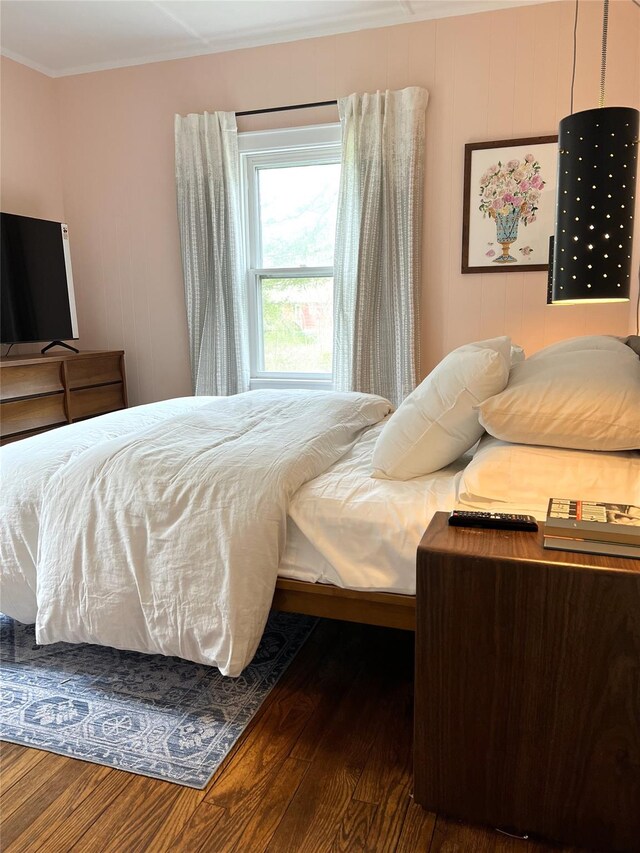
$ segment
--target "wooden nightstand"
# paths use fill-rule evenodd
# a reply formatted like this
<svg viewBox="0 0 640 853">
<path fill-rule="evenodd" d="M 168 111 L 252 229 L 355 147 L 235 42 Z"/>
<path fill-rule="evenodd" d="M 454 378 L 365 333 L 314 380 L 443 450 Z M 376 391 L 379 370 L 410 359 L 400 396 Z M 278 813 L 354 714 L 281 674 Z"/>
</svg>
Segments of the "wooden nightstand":
<svg viewBox="0 0 640 853">
<path fill-rule="evenodd" d="M 447 513 L 437 513 L 418 547 L 414 755 L 415 799 L 424 808 L 461 819 L 577 845 L 611 851 L 640 851 L 640 561 L 546 550 L 542 546 L 543 529 L 536 534 L 447 527 Z"/>
</svg>

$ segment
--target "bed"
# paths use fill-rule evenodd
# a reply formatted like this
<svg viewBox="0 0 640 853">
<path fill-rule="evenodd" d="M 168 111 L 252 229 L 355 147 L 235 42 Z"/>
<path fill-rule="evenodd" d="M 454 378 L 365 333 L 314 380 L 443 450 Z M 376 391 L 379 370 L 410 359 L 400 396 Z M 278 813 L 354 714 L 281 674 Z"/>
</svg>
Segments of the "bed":
<svg viewBox="0 0 640 853">
<path fill-rule="evenodd" d="M 610 453 L 514 444 L 486 435 L 476 447 L 426 475 L 402 479 L 372 478 L 372 464 L 390 415 L 389 403 L 372 395 L 340 395 L 318 392 L 252 392 L 232 398 L 185 398 L 142 406 L 80 423 L 9 445 L 1 453 L 3 482 L 0 512 L 1 595 L 3 611 L 22 622 L 35 622 L 38 642 L 92 642 L 151 653 L 170 654 L 219 666 L 223 674 L 238 674 L 254 653 L 269 607 L 407 629 L 415 626 L 415 555 L 420 538 L 435 512 L 458 506 L 527 512 L 544 519 L 548 497 L 562 495 L 640 503 L 640 454 L 634 450 Z M 232 447 L 228 492 L 241 495 L 235 510 L 207 470 L 212 429 L 217 443 Z M 271 444 L 274 457 L 285 456 L 289 469 L 284 477 L 269 459 L 254 472 L 245 459 L 266 454 Z M 209 558 L 212 550 L 235 569 L 220 576 Z M 251 422 L 260 440 L 244 445 L 244 422 Z M 240 528 L 219 527 L 218 515 L 240 517 Z M 154 518 L 151 535 L 142 516 L 151 511 Z M 272 417 L 274 439 L 261 425 Z M 472 413 L 476 439 L 484 432 Z M 222 638 L 213 632 L 213 622 L 222 624 Z M 152 559 L 158 541 L 167 549 Z M 288 428 L 296 420 L 298 439 Z M 231 554 L 229 541 L 240 544 Z M 146 494 L 151 480 L 156 492 Z"/>
<path fill-rule="evenodd" d="M 457 479 L 464 462 L 459 462 L 425 480 L 398 483 L 370 478 L 371 453 L 390 407 L 377 401 L 374 424 L 358 429 L 356 440 L 347 440 L 347 453 L 318 477 L 313 478 L 294 493 L 286 522 L 286 546 L 282 542 L 273 608 L 411 629 L 415 622 L 415 593 L 414 560 L 416 544 L 434 511 L 451 505 L 455 499 Z M 101 446 L 117 443 L 123 437 L 140 434 L 149 438 L 159 426 L 180 423 L 190 413 L 207 407 L 211 398 L 191 397 L 140 406 L 83 422 L 9 445 L 0 453 L 3 482 L 1 515 L 2 607 L 7 614 L 26 623 L 36 622 L 38 582 L 37 571 L 39 539 L 47 512 L 44 502 L 57 503 L 65 497 L 59 493 L 75 487 L 66 482 L 54 483 L 64 469 L 71 469 Z M 39 641 L 74 640 L 74 634 L 63 632 L 39 637 Z"/>
</svg>

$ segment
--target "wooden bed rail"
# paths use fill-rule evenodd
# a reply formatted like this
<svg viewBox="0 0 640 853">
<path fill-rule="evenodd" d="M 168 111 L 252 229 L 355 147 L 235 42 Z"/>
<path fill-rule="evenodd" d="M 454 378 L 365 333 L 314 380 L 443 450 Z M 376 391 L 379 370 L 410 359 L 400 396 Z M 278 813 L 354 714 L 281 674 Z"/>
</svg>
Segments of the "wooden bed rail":
<svg viewBox="0 0 640 853">
<path fill-rule="evenodd" d="M 307 582 L 278 578 L 272 605 L 273 609 L 287 612 L 291 612 L 406 630 L 415 631 L 415 613 L 416 601 L 415 596 L 387 593 L 356 591 L 341 588 L 327 584 Z"/>
</svg>

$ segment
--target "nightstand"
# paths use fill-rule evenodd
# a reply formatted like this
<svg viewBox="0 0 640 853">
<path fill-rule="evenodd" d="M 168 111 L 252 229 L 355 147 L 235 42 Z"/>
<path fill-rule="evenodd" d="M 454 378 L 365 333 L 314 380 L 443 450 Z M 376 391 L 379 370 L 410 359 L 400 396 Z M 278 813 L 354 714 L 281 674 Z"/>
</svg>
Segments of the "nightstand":
<svg viewBox="0 0 640 853">
<path fill-rule="evenodd" d="M 612 851 L 640 851 L 640 561 L 543 549 L 543 529 L 530 533 L 448 527 L 446 513 L 437 513 L 419 545 L 417 559 L 417 592 L 414 767 L 416 801 L 430 811 L 523 834 L 534 834 L 559 842 Z"/>
</svg>

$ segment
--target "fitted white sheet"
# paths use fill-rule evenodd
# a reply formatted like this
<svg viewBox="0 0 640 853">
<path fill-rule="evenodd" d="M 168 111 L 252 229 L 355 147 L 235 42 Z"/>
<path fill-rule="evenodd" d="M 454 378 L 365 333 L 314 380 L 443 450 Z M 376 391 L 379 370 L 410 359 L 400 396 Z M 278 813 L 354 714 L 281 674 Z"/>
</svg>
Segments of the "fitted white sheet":
<svg viewBox="0 0 640 853">
<path fill-rule="evenodd" d="M 373 447 L 382 428 L 382 423 L 367 430 L 350 452 L 323 474 L 301 487 L 290 503 L 286 547 L 279 569 L 280 576 L 311 582 L 323 582 L 350 589 L 415 594 L 415 566 L 417 546 L 435 511 L 450 511 L 456 506 L 461 472 L 471 456 L 465 456 L 440 471 L 408 481 L 380 480 L 371 477 Z"/>
</svg>

